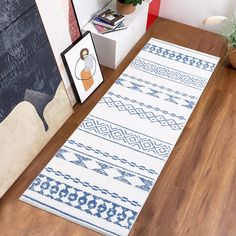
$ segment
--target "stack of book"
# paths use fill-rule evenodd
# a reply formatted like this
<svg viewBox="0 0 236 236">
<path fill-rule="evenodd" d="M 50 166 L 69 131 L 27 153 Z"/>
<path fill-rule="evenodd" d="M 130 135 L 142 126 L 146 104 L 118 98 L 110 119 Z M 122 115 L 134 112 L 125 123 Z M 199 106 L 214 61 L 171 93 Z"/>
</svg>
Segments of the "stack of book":
<svg viewBox="0 0 236 236">
<path fill-rule="evenodd" d="M 124 15 L 120 14 L 114 10 L 108 9 L 101 12 L 92 19 L 92 21 L 99 33 L 103 34 L 120 30 L 126 29 L 127 27 L 124 23 L 124 19 L 125 19 Z"/>
</svg>

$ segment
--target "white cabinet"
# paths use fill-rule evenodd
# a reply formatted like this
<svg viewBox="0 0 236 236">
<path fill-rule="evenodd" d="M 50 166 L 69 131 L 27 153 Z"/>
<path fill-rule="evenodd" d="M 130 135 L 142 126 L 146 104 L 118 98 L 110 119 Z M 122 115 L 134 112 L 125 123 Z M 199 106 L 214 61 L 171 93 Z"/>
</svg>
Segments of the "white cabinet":
<svg viewBox="0 0 236 236">
<path fill-rule="evenodd" d="M 124 22 L 128 27 L 127 29 L 109 33 L 105 34 L 99 34 L 91 21 L 82 28 L 82 33 L 88 30 L 91 31 L 98 56 L 100 64 L 101 64 L 110 68 L 115 69 L 125 57 L 132 48 L 145 32 L 146 31 L 146 27 L 148 11 L 149 4 L 145 2 L 141 5 L 137 5 L 134 13 L 125 16 L 125 20 Z M 112 0 L 105 8 L 116 9 L 116 1 Z"/>
</svg>

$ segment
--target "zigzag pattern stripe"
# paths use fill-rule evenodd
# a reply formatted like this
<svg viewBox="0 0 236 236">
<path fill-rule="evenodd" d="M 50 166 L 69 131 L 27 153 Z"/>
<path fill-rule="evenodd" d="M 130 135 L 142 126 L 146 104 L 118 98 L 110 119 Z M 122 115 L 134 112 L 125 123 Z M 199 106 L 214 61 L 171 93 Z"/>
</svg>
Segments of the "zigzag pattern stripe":
<svg viewBox="0 0 236 236">
<path fill-rule="evenodd" d="M 195 67 L 212 72 L 214 70 L 215 66 L 215 64 L 208 61 L 206 61 L 184 54 L 177 52 L 149 43 L 147 43 L 143 48 L 142 50 L 168 59 L 172 60 Z"/>
<path fill-rule="evenodd" d="M 111 223 L 127 229 L 131 228 L 137 215 L 137 212 L 133 210 L 115 203 L 108 200 L 89 193 L 73 187 L 69 185 L 53 179 L 43 174 L 39 174 L 37 178 L 33 181 L 29 188 L 29 190 L 37 193 L 57 202 L 61 203 L 78 210 Z"/>
<path fill-rule="evenodd" d="M 95 185 L 91 185 L 90 183 L 81 181 L 79 178 L 74 178 L 68 174 L 64 174 L 60 171 L 56 171 L 52 169 L 54 168 L 48 167 L 44 169 L 49 173 L 53 173 L 57 176 L 61 176 L 67 180 L 71 180 L 75 183 L 78 184 L 78 183 L 87 188 L 90 188 L 95 191 L 98 191 L 105 195 L 109 195 L 113 198 L 118 198 L 122 201 L 126 203 L 128 202 L 129 203 L 134 206 L 138 206 L 141 207 L 141 205 L 136 201 L 132 201 L 130 200 L 126 197 L 122 197 L 117 194 L 118 193 L 110 192 L 109 190 L 100 188 L 99 187 Z"/>
<path fill-rule="evenodd" d="M 164 161 L 169 157 L 170 152 L 172 149 L 173 145 L 164 141 L 151 137 L 136 131 L 134 131 L 126 127 L 121 126 L 113 123 L 104 119 L 102 119 L 92 115 L 88 115 L 80 125 L 78 129 L 82 131 L 90 134 L 100 138 L 117 144 L 121 146 L 126 147 L 130 149 Z"/>
<path fill-rule="evenodd" d="M 81 143 L 77 142 L 76 142 L 73 140 L 68 140 L 69 143 L 73 145 L 76 145 L 77 147 L 82 148 L 88 151 L 92 151 L 97 154 L 101 154 L 102 156 L 106 158 L 108 157 L 112 159 L 113 160 L 118 161 L 123 164 L 127 164 L 131 166 L 131 167 L 135 167 L 139 169 L 140 170 L 148 172 L 148 173 L 157 175 L 158 173 L 153 169 L 148 169 L 144 166 L 140 165 L 138 165 L 134 162 L 130 162 L 127 160 L 123 158 L 121 158 L 115 155 L 111 155 L 110 153 L 106 152 L 102 152 L 101 150 L 92 148 L 91 146 L 87 146 Z"/>
<path fill-rule="evenodd" d="M 182 123 L 178 123 L 173 119 L 168 119 L 166 118 L 162 115 L 157 115 L 154 113 L 150 111 L 145 111 L 144 109 L 140 108 L 136 108 L 131 104 L 125 104 L 121 101 L 116 101 L 114 100 L 110 97 L 103 97 L 100 101 L 99 103 L 101 104 L 105 104 L 110 108 L 117 108 L 118 111 L 122 112 L 126 111 L 130 114 L 128 115 L 135 115 L 139 117 L 141 119 L 146 119 L 150 122 L 153 123 L 157 123 L 161 125 L 163 127 L 169 127 L 173 130 L 178 130 L 182 129 L 183 125 Z"/>
<path fill-rule="evenodd" d="M 133 76 L 131 76 L 127 74 L 123 73 L 120 77 L 127 77 L 133 80 L 134 80 L 144 83 L 148 85 L 151 85 L 153 87 L 158 88 L 162 90 L 165 90 L 169 92 L 174 93 L 178 95 L 182 95 L 184 97 L 189 97 L 189 98 L 197 100 L 198 98 L 194 96 L 186 94 L 187 93 L 183 93 L 179 91 L 175 90 L 172 89 L 164 86 L 160 86 L 157 84 L 153 83 L 149 81 L 144 80 L 140 78 L 137 78 Z"/>
<path fill-rule="evenodd" d="M 160 77 L 166 80 L 168 80 L 176 83 L 179 84 L 202 91 L 202 90 L 206 85 L 207 81 L 203 78 L 201 78 L 181 72 L 165 66 L 163 66 L 151 61 L 149 61 L 146 59 L 140 58 L 138 57 L 132 61 L 130 65 L 132 67 L 136 69 L 152 75 Z"/>
<path fill-rule="evenodd" d="M 137 101 L 134 99 L 129 99 L 128 97 L 124 97 L 119 94 L 116 94 L 110 91 L 106 93 L 112 96 L 116 96 L 115 97 L 123 99 L 125 101 L 129 101 L 135 104 L 137 104 L 141 106 L 145 107 L 149 109 L 152 109 L 158 112 L 160 112 L 166 115 L 171 115 L 169 116 L 175 117 L 181 120 L 186 120 L 183 116 L 179 116 L 173 113 L 169 113 L 168 111 L 160 109 L 161 108 L 150 106 L 152 105 L 147 105 L 142 102 Z"/>
</svg>

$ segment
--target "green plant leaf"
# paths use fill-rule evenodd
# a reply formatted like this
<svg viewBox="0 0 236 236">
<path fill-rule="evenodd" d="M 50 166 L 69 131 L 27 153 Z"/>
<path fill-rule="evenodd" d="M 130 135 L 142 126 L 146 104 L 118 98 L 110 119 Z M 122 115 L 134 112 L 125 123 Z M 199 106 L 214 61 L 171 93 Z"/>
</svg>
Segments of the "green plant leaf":
<svg viewBox="0 0 236 236">
<path fill-rule="evenodd" d="M 228 47 L 231 48 L 236 48 L 236 21 L 234 16 L 230 17 L 228 17 L 228 21 L 227 24 L 224 25 L 224 32 L 225 32 L 224 34 L 226 38 L 228 43 Z"/>
<path fill-rule="evenodd" d="M 138 4 L 142 4 L 142 1 L 144 0 L 124 0 L 124 2 L 123 0 L 124 4 L 133 4 L 131 5 L 136 6 Z"/>
<path fill-rule="evenodd" d="M 132 0 L 124 0 L 124 4 L 131 4 L 132 2 Z"/>
</svg>

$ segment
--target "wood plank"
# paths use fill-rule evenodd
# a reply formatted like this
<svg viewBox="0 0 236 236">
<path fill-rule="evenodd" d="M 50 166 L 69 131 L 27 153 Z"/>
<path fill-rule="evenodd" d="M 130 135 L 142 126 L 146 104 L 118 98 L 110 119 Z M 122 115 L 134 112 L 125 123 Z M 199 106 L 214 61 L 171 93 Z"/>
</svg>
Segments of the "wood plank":
<svg viewBox="0 0 236 236">
<path fill-rule="evenodd" d="M 115 71 L 104 67 L 101 69 L 106 80 L 83 105 L 76 105 L 74 114 L 70 118 L 0 201 L 0 223 L 1 233 L 7 236 L 24 235 L 37 236 L 46 235 L 50 236 L 77 235 L 95 236 L 99 234 L 80 226 L 21 202 L 18 199 L 25 189 L 51 158 L 73 131 L 110 87 L 151 36 L 207 53 L 223 57 L 220 62 L 183 132 L 136 222 L 129 236 L 144 235 L 151 236 L 156 235 L 167 236 L 202 235 L 227 236 L 236 235 L 236 141 L 235 137 L 236 127 L 236 105 L 235 101 L 236 71 L 229 67 L 223 58 L 225 53 L 225 42 L 221 36 L 195 28 L 164 19 L 159 18 Z"/>
</svg>

